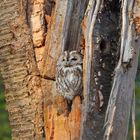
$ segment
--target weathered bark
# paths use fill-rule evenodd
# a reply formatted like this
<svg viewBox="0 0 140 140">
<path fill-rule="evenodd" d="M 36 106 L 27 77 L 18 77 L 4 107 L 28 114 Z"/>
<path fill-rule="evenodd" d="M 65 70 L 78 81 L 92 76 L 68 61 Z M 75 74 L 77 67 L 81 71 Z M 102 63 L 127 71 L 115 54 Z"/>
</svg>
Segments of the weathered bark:
<svg viewBox="0 0 140 140">
<path fill-rule="evenodd" d="M 81 135 L 81 139 L 85 139 L 88 140 L 92 139 L 99 140 L 103 139 L 104 131 L 103 127 L 104 125 L 105 114 L 110 94 L 112 81 L 112 74 L 115 68 L 115 63 L 117 62 L 119 35 L 119 14 L 120 6 L 119 1 L 114 0 L 109 2 L 105 0 L 104 2 L 97 0 L 99 1 L 94 1 L 91 12 L 87 18 L 87 20 L 85 24 L 88 25 L 86 29 L 84 29 L 86 42 L 86 56 L 85 67 L 85 76 L 84 82 L 85 90 L 84 92 L 85 96 L 85 103 L 83 121 L 83 129 Z M 103 99 L 103 104 L 101 108 L 100 106 L 100 94 L 102 95 Z M 93 24 L 94 24 L 94 28 L 90 29 Z M 94 23 L 91 21 L 93 19 Z"/>
<path fill-rule="evenodd" d="M 1 74 L 3 78 L 5 87 L 5 95 L 6 99 L 7 109 L 9 113 L 10 124 L 12 129 L 12 139 L 16 140 L 17 139 L 25 139 L 29 140 L 34 139 L 42 139 L 42 135 L 43 131 L 42 129 L 43 125 L 42 114 L 42 99 L 41 82 L 38 76 L 39 74 L 35 60 L 33 45 L 31 38 L 30 31 L 27 25 L 26 8 L 26 1 L 9 0 L 5 1 L 0 1 L 0 55 L 0 68 Z"/>
<path fill-rule="evenodd" d="M 140 16 L 139 11 L 140 1 L 126 0 L 122 2 L 122 8 L 123 6 L 122 13 L 122 21 L 121 42 L 121 47 L 119 63 L 118 64 L 115 71 L 115 75 L 113 84 L 107 112 L 106 120 L 105 124 L 106 128 L 106 131 L 104 136 L 104 140 L 125 140 L 127 139 L 128 129 L 129 124 L 130 112 L 132 104 L 134 90 L 135 80 L 138 62 L 139 49 L 140 43 L 139 33 L 140 29 L 139 25 L 140 21 Z"/>
<path fill-rule="evenodd" d="M 44 56 L 44 62 L 42 76 L 47 79 L 42 81 L 42 85 L 45 96 L 44 105 L 44 113 L 45 125 L 46 139 L 48 140 L 52 139 L 55 140 L 59 139 L 59 140 L 63 139 L 70 140 L 79 139 L 80 135 L 80 131 L 81 111 L 81 104 L 80 99 L 79 97 L 75 98 L 75 102 L 74 100 L 72 107 L 72 110 L 69 115 L 70 116 L 64 116 L 64 114 L 58 115 L 57 111 L 58 105 L 62 107 L 62 111 L 64 109 L 65 111 L 65 107 L 66 105 L 64 99 L 60 98 L 56 96 L 57 94 L 55 90 L 55 75 L 56 63 L 59 56 L 62 51 L 67 50 L 79 50 L 80 37 L 81 31 L 80 24 L 82 20 L 81 20 L 84 15 L 84 11 L 85 11 L 88 0 L 81 1 L 73 0 L 66 0 L 64 1 L 57 1 L 56 0 L 55 5 L 49 18 L 50 18 L 50 24 L 46 38 L 46 42 Z"/>
</svg>

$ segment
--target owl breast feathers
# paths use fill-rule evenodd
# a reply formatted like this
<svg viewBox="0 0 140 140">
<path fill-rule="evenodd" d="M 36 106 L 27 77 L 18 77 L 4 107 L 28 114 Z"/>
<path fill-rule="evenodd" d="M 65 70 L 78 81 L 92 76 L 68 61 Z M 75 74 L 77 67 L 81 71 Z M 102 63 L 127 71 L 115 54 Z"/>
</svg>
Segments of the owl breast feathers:
<svg viewBox="0 0 140 140">
<path fill-rule="evenodd" d="M 71 100 L 76 96 L 82 94 L 82 64 L 83 60 L 82 59 L 82 55 L 76 51 L 70 51 L 72 52 L 65 51 L 59 58 L 57 63 L 56 76 L 56 86 L 57 92 L 61 95 L 66 99 Z"/>
</svg>

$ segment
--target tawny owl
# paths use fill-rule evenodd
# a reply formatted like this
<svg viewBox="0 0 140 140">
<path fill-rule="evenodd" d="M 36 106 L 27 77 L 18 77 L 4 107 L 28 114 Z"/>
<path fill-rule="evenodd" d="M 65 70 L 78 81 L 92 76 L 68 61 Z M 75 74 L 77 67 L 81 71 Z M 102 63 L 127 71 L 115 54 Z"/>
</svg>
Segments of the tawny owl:
<svg viewBox="0 0 140 140">
<path fill-rule="evenodd" d="M 82 96 L 82 71 L 83 73 L 82 66 L 83 60 L 82 56 L 79 52 L 75 51 L 64 51 L 60 56 L 57 63 L 56 78 L 56 86 L 57 92 L 67 100 L 68 105 L 68 109 L 69 111 L 71 110 L 72 100 L 73 100 L 75 96 L 80 95 L 81 98 Z"/>
</svg>

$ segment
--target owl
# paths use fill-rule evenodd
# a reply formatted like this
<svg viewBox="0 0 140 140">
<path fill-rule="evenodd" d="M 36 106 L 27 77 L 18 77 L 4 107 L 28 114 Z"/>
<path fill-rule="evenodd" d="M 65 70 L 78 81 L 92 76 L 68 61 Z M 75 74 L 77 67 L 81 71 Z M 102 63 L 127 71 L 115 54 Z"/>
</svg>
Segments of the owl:
<svg viewBox="0 0 140 140">
<path fill-rule="evenodd" d="M 75 96 L 80 95 L 78 96 L 82 97 L 82 76 L 83 70 L 82 66 L 83 62 L 83 58 L 81 54 L 78 52 L 74 50 L 75 51 L 66 51 L 61 54 L 58 60 L 56 70 L 56 89 L 59 95 L 63 96 L 66 100 L 68 105 L 68 110 L 71 111 L 72 102 Z"/>
</svg>

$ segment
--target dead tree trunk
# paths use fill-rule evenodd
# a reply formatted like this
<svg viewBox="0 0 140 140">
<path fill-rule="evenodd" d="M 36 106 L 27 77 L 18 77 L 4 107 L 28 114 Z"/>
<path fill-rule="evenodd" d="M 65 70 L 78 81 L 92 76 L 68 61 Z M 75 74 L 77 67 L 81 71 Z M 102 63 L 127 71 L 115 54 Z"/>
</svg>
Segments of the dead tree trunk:
<svg viewBox="0 0 140 140">
<path fill-rule="evenodd" d="M 0 71 L 4 81 L 5 87 L 5 95 L 12 133 L 12 139 L 20 139 L 39 140 L 43 139 L 43 132 L 45 132 L 45 140 L 101 140 L 103 139 L 122 140 L 126 139 L 132 98 L 132 94 L 137 64 L 138 50 L 140 27 L 140 21 L 139 9 L 140 1 L 122 1 L 120 4 L 118 0 L 107 1 L 109 0 L 93 0 L 93 4 L 91 0 L 26 0 L 6 0 L 0 2 Z M 83 76 L 84 96 L 84 100 L 81 105 L 79 97 L 75 97 L 70 114 L 66 117 L 62 112 L 58 115 L 57 106 L 61 107 L 65 112 L 66 108 L 65 100 L 58 95 L 55 88 L 55 75 L 56 63 L 59 56 L 64 50 L 79 50 L 84 56 Z M 103 129 L 106 110 L 107 109 L 105 129 Z M 108 110 L 107 106 L 111 90 L 111 95 Z M 114 78 L 113 82 L 112 75 L 115 68 Z M 121 43 L 119 40 L 121 37 Z"/>
<path fill-rule="evenodd" d="M 63 139 L 70 140 L 79 139 L 80 135 L 80 131 L 81 111 L 81 107 L 80 98 L 76 97 L 74 102 L 72 106 L 72 110 L 69 115 L 70 116 L 58 115 L 57 112 L 57 105 L 61 106 L 62 110 L 66 108 L 66 105 L 64 101 L 65 100 L 60 97 L 58 97 L 54 98 L 54 96 L 58 94 L 55 90 L 55 75 L 56 63 L 60 53 L 66 50 L 80 50 L 80 45 L 81 30 L 80 26 L 86 7 L 88 0 L 81 1 L 75 0 L 66 0 L 62 1 L 56 1 L 54 9 L 52 11 L 50 18 L 50 27 L 48 31 L 46 42 L 46 48 L 44 57 L 45 57 L 44 61 L 43 70 L 43 77 L 47 79 L 42 83 L 44 88 L 43 87 L 45 95 L 46 94 L 44 102 L 44 120 L 45 124 L 46 140 L 51 140 L 49 139 L 58 140 L 56 139 L 63 140 Z M 58 28 L 55 27 L 59 24 Z"/>
<path fill-rule="evenodd" d="M 114 79 L 110 98 L 108 108 L 106 114 L 106 123 L 105 121 L 106 131 L 104 136 L 104 140 L 121 140 L 119 139 L 126 140 L 127 138 L 128 130 L 130 114 L 131 109 L 132 105 L 134 89 L 136 73 L 137 71 L 138 59 L 140 42 L 139 33 L 140 25 L 139 27 L 140 19 L 140 10 L 139 5 L 140 7 L 140 1 L 126 0 L 122 1 L 122 24 L 121 37 L 121 41 L 120 56 L 118 64 L 115 70 L 115 75 Z"/>
<path fill-rule="evenodd" d="M 86 42 L 86 54 L 85 52 L 86 57 L 85 68 L 86 66 L 85 75 L 85 85 L 84 83 L 85 89 L 84 93 L 85 95 L 85 103 L 83 121 L 83 127 L 81 135 L 81 139 L 85 139 L 88 140 L 92 139 L 99 140 L 103 139 L 104 131 L 104 122 L 105 114 L 110 94 L 113 76 L 112 76 L 114 71 L 118 56 L 119 44 L 119 36 L 120 32 L 119 27 L 119 17 L 120 5 L 119 1 L 114 0 L 114 1 L 106 1 L 102 2 L 104 1 L 94 1 L 93 5 L 92 6 L 92 10 L 89 14 L 86 21 L 88 28 L 84 29 L 83 29 L 85 34 Z M 94 25 L 94 29 L 93 27 L 90 31 L 90 27 Z"/>
</svg>

